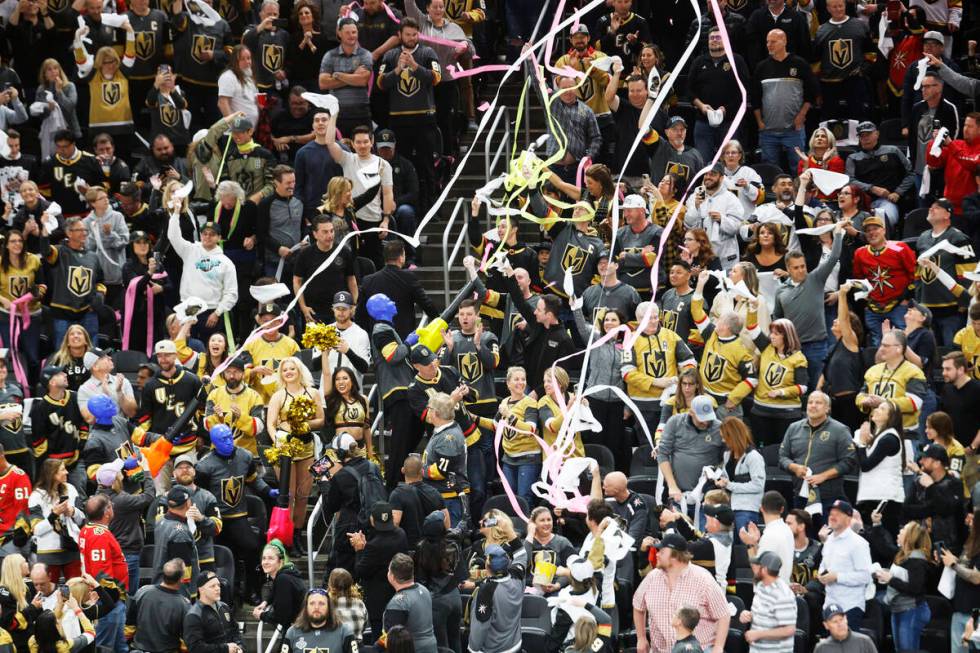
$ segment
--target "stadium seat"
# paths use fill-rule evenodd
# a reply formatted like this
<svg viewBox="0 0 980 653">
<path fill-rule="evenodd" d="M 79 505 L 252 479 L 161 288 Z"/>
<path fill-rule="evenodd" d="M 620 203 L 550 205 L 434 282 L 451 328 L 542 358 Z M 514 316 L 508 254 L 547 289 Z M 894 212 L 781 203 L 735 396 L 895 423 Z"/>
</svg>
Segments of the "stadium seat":
<svg viewBox="0 0 980 653">
<path fill-rule="evenodd" d="M 930 228 L 927 219 L 929 208 L 917 208 L 905 214 L 901 236 L 903 240 L 917 239 L 922 232 Z"/>
<path fill-rule="evenodd" d="M 537 595 L 525 594 L 522 601 L 521 618 L 521 628 L 534 628 L 545 631 L 549 631 L 552 625 L 551 616 L 551 609 L 546 598 Z"/>
<path fill-rule="evenodd" d="M 236 561 L 233 552 L 227 547 L 216 544 L 214 546 L 215 561 L 214 563 L 216 572 L 222 581 L 222 599 L 231 606 L 234 607 L 238 602 L 236 599 L 238 596 L 235 583 L 236 577 Z M 229 591 L 229 596 L 225 594 L 226 587 Z"/>
<path fill-rule="evenodd" d="M 603 445 L 592 443 L 584 445 L 585 455 L 596 460 L 599 464 L 600 470 L 603 476 L 615 470 L 615 462 L 614 457 L 610 449 Z"/>
<path fill-rule="evenodd" d="M 485 501 L 483 507 L 484 513 L 492 509 L 497 509 L 511 517 L 515 530 L 520 535 L 523 537 L 527 530 L 527 524 L 522 518 L 518 516 L 508 497 L 504 494 L 492 496 Z M 531 509 L 525 498 L 518 496 L 516 498 L 521 510 L 525 515 L 530 516 Z"/>
<path fill-rule="evenodd" d="M 635 492 L 652 496 L 656 496 L 657 476 L 631 476 L 627 482 L 628 489 Z"/>
<path fill-rule="evenodd" d="M 749 165 L 749 167 L 756 171 L 761 178 L 765 190 L 768 193 L 776 178 L 779 174 L 783 174 L 783 170 L 778 166 L 764 162 L 760 162 Z"/>
<path fill-rule="evenodd" d="M 655 459 L 651 457 L 651 448 L 649 444 L 645 444 L 638 447 L 632 454 L 630 465 L 630 476 L 656 476 L 659 471 L 658 465 Z"/>
<path fill-rule="evenodd" d="M 744 637 L 744 631 L 734 626 L 730 626 L 724 648 L 724 653 L 748 653 L 749 648 Z"/>
<path fill-rule="evenodd" d="M 879 143 L 895 146 L 904 151 L 907 149 L 907 139 L 902 135 L 901 130 L 903 125 L 900 118 L 889 118 L 882 121 L 878 127 L 880 136 Z"/>
<path fill-rule="evenodd" d="M 745 609 L 745 605 L 741 598 L 736 595 L 726 594 L 727 602 L 735 607 L 735 612 L 731 617 L 731 624 L 739 624 L 738 617 Z"/>
<path fill-rule="evenodd" d="M 153 560 L 155 552 L 155 546 L 144 544 L 140 552 L 139 569 L 139 583 L 140 587 L 153 583 Z"/>
<path fill-rule="evenodd" d="M 950 646 L 949 637 L 949 631 L 952 612 L 952 606 L 949 600 L 941 596 L 927 595 L 925 599 L 930 609 L 931 614 L 929 622 L 923 630 L 920 643 L 921 648 L 931 651 L 948 651 Z"/>
<path fill-rule="evenodd" d="M 266 505 L 260 497 L 246 493 L 245 499 L 248 514 L 247 518 L 252 529 L 255 534 L 264 540 L 265 532 L 268 527 L 268 522 Z"/>
</svg>

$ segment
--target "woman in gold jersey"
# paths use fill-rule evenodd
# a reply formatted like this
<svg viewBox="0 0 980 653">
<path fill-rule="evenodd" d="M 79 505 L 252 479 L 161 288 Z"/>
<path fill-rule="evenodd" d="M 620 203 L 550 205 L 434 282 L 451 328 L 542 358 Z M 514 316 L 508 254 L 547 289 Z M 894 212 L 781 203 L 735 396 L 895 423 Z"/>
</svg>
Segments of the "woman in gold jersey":
<svg viewBox="0 0 980 653">
<path fill-rule="evenodd" d="M 312 479 L 309 469 L 314 452 L 313 438 L 316 431 L 324 426 L 323 396 L 313 387 L 312 376 L 306 366 L 297 357 L 288 357 L 281 361 L 277 372 L 279 387 L 269 401 L 266 424 L 278 444 L 282 444 L 288 437 L 294 437 L 303 443 L 303 453 L 293 458 L 290 477 L 290 508 L 295 530 L 299 532 L 306 520 L 307 503 L 312 485 Z M 308 422 L 308 432 L 293 434 L 287 417 L 290 406 L 297 396 L 306 396 L 313 400 L 316 407 L 316 416 Z"/>
<path fill-rule="evenodd" d="M 26 305 L 31 317 L 31 325 L 19 335 L 19 348 L 25 356 L 29 380 L 33 383 L 40 368 L 39 346 L 41 323 L 40 317 L 41 309 L 40 299 L 46 290 L 44 273 L 40 257 L 36 254 L 24 251 L 25 238 L 20 231 L 10 230 L 0 249 L 0 335 L 4 347 L 11 348 L 10 335 L 10 317 L 12 302 L 31 292 L 35 297 Z M 45 251 L 47 239 L 45 235 L 42 241 Z"/>
<path fill-rule="evenodd" d="M 355 373 L 350 368 L 341 366 L 333 370 L 330 368 L 328 352 L 323 352 L 323 379 L 321 387 L 324 397 L 324 406 L 325 423 L 322 433 L 322 441 L 329 444 L 337 434 L 348 433 L 356 440 L 357 446 L 365 448 L 368 460 L 375 458 L 371 431 L 368 401 L 361 392 Z"/>
</svg>

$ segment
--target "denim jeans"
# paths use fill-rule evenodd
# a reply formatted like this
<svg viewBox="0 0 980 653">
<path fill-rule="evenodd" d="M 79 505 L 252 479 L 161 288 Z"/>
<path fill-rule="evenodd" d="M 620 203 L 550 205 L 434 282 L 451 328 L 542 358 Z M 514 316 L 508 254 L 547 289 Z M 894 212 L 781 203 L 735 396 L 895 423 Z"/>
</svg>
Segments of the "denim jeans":
<svg viewBox="0 0 980 653">
<path fill-rule="evenodd" d="M 72 320 L 56 318 L 52 319 L 53 335 L 54 342 L 51 344 L 55 350 L 60 346 L 69 327 L 74 324 L 79 324 L 85 328 L 94 344 L 98 341 L 99 326 L 97 314 L 92 310 L 89 311 Z"/>
<path fill-rule="evenodd" d="M 406 204 L 402 204 L 397 207 L 394 214 L 395 229 L 400 233 L 409 236 L 414 235 L 418 224 L 416 214 L 416 210 L 413 206 Z M 405 244 L 406 256 L 408 263 L 415 263 L 415 248 L 402 241 Z M 399 238 L 396 236 L 389 236 L 389 239 L 394 238 Z"/>
<path fill-rule="evenodd" d="M 759 133 L 759 140 L 763 161 L 781 167 L 781 156 L 784 152 L 791 172 L 795 173 L 797 169 L 799 158 L 794 149 L 798 147 L 802 150 L 806 149 L 804 130 L 766 130 Z"/>
<path fill-rule="evenodd" d="M 742 528 L 747 526 L 751 522 L 759 526 L 763 524 L 759 511 L 737 510 L 733 512 L 735 519 L 733 531 L 735 543 L 740 542 L 739 534 Z"/>
<path fill-rule="evenodd" d="M 893 329 L 905 329 L 905 315 L 907 307 L 899 303 L 895 307 L 886 313 L 877 313 L 870 310 L 865 310 L 865 325 L 871 346 L 876 348 L 880 345 L 882 333 L 882 324 L 885 319 L 889 320 Z"/>
<path fill-rule="evenodd" d="M 695 121 L 694 130 L 694 141 L 695 147 L 701 154 L 705 162 L 710 161 L 714 155 L 721 147 L 724 143 L 725 136 L 731 125 L 731 120 L 724 121 L 716 127 L 712 127 L 708 122 L 700 117 Z"/>
<path fill-rule="evenodd" d="M 914 608 L 906 611 L 891 614 L 891 625 L 895 651 L 899 653 L 906 651 L 916 651 L 920 649 L 920 640 L 922 631 L 931 618 L 931 613 L 928 603 L 923 601 Z"/>
<path fill-rule="evenodd" d="M 838 308 L 836 304 L 830 305 L 825 305 L 824 310 L 827 335 L 826 344 L 827 342 L 827 351 L 829 352 L 837 342 L 837 338 L 833 335 L 832 328 L 833 322 L 837 319 L 838 313 Z"/>
<path fill-rule="evenodd" d="M 826 339 L 814 342 L 802 343 L 801 350 L 807 361 L 809 378 L 808 381 L 808 390 L 811 391 L 816 388 L 819 379 L 822 372 L 828 351 L 827 343 Z"/>
<path fill-rule="evenodd" d="M 139 588 L 140 572 L 139 566 L 140 559 L 140 555 L 138 552 L 133 554 L 123 554 L 127 564 L 129 579 L 128 592 L 129 597 L 135 595 Z"/>
<path fill-rule="evenodd" d="M 105 647 L 117 653 L 128 653 L 129 649 L 125 638 L 124 629 L 126 617 L 126 602 L 120 601 L 109 613 L 99 618 L 96 623 L 96 635 L 95 644 L 100 647 Z"/>
<path fill-rule="evenodd" d="M 970 613 L 960 612 L 954 612 L 951 617 L 950 634 L 950 653 L 968 653 L 968 647 L 963 645 L 962 638 L 967 622 L 971 619 Z"/>
<path fill-rule="evenodd" d="M 918 439 L 924 446 L 929 444 L 925 435 L 926 421 L 929 415 L 938 410 L 938 398 L 931 384 L 931 381 L 927 379 L 926 390 L 923 394 L 922 399 L 922 405 L 920 409 L 920 413 L 918 435 Z"/>
<path fill-rule="evenodd" d="M 450 517 L 450 524 L 453 529 L 458 526 L 463 517 L 463 510 L 462 501 L 458 498 L 447 498 L 443 500 Z"/>
<path fill-rule="evenodd" d="M 535 463 L 515 465 L 503 463 L 502 468 L 503 474 L 507 482 L 516 495 L 525 498 L 530 506 L 533 503 L 534 495 L 531 489 L 532 485 L 538 480 L 541 472 L 541 463 Z"/>
<path fill-rule="evenodd" d="M 899 216 L 899 210 L 896 204 L 885 198 L 877 198 L 871 203 L 872 209 L 880 209 L 885 215 L 889 230 L 894 229 L 898 222 Z"/>
</svg>

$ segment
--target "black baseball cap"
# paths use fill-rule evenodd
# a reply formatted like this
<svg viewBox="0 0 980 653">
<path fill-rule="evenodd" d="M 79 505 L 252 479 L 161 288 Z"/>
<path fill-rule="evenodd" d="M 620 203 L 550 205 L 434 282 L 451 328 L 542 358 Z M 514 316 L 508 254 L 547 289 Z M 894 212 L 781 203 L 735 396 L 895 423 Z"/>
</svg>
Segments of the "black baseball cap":
<svg viewBox="0 0 980 653">
<path fill-rule="evenodd" d="M 373 526 L 376 531 L 392 531 L 396 527 L 394 523 L 391 504 L 387 502 L 379 501 L 372 506 L 371 515 Z"/>
<path fill-rule="evenodd" d="M 849 516 L 853 516 L 854 511 L 852 505 L 847 501 L 843 499 L 837 499 L 830 505 L 830 510 L 838 510 Z"/>
<path fill-rule="evenodd" d="M 655 544 L 655 549 L 660 550 L 666 548 L 672 549 L 676 551 L 685 552 L 688 550 L 688 542 L 683 536 L 675 532 L 672 532 L 665 534 L 659 543 Z"/>
<path fill-rule="evenodd" d="M 166 498 L 168 507 L 175 508 L 184 506 L 190 498 L 190 495 L 187 489 L 183 486 L 179 485 L 174 485 L 169 491 Z"/>
<path fill-rule="evenodd" d="M 946 210 L 947 212 L 952 213 L 954 212 L 954 207 L 950 200 L 944 197 L 937 199 L 933 201 L 932 205 L 937 205 Z"/>
<path fill-rule="evenodd" d="M 948 467 L 950 463 L 949 456 L 947 450 L 941 445 L 933 443 L 926 447 L 920 458 L 929 458 L 940 462 L 944 467 Z"/>
<path fill-rule="evenodd" d="M 725 526 L 733 526 L 735 519 L 734 512 L 728 504 L 706 504 L 701 508 L 705 515 L 710 516 L 716 519 Z"/>
<path fill-rule="evenodd" d="M 389 129 L 381 129 L 376 134 L 375 140 L 377 149 L 386 148 L 393 148 L 396 143 L 396 137 L 394 132 Z"/>
<path fill-rule="evenodd" d="M 352 294 L 346 291 L 338 291 L 333 298 L 333 306 L 342 306 L 353 307 L 355 303 Z"/>
<path fill-rule="evenodd" d="M 410 355 L 410 364 L 427 365 L 433 362 L 436 358 L 435 354 L 424 344 L 419 344 L 412 348 Z"/>
</svg>

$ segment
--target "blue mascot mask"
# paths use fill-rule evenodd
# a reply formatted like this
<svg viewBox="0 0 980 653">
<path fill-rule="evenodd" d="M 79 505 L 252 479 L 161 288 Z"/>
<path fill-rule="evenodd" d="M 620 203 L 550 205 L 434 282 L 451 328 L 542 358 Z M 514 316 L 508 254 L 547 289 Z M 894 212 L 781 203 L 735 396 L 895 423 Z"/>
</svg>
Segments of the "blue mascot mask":
<svg viewBox="0 0 980 653">
<path fill-rule="evenodd" d="M 104 395 L 97 395 L 90 398 L 87 403 L 87 409 L 95 418 L 96 425 L 111 426 L 114 418 L 118 411 L 116 404 L 108 397 Z"/>
<path fill-rule="evenodd" d="M 368 313 L 375 321 L 391 322 L 394 317 L 397 313 L 397 309 L 393 301 L 386 295 L 382 293 L 378 293 L 371 296 L 367 301 L 366 305 Z"/>
<path fill-rule="evenodd" d="M 210 429 L 210 438 L 216 452 L 223 457 L 230 457 L 234 450 L 234 440 L 232 431 L 230 427 L 224 424 L 218 424 Z"/>
</svg>

